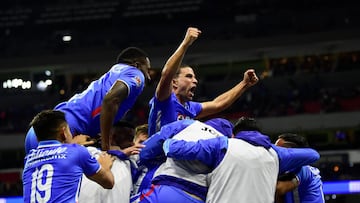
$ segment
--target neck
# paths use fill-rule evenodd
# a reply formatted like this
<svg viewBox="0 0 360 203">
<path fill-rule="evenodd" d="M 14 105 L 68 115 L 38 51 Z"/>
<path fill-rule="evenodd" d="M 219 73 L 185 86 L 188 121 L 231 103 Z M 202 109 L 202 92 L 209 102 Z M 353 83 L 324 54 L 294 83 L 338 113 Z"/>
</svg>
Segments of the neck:
<svg viewBox="0 0 360 203">
<path fill-rule="evenodd" d="M 186 101 L 186 100 L 181 97 L 181 95 L 177 94 L 176 95 L 178 102 L 184 106 Z"/>
</svg>

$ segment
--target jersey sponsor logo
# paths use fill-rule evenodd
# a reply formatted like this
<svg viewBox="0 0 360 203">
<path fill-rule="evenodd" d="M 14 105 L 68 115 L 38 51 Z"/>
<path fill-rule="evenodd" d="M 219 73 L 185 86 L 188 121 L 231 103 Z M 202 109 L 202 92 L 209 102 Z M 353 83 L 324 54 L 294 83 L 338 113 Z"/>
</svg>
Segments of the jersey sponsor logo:
<svg viewBox="0 0 360 203">
<path fill-rule="evenodd" d="M 213 135 L 217 137 L 222 136 L 220 134 L 213 129 L 209 128 L 211 127 L 205 126 L 200 129 L 203 131 L 208 132 Z"/>
<path fill-rule="evenodd" d="M 32 153 L 27 156 L 27 162 L 26 167 L 28 167 L 37 163 L 55 159 L 66 159 L 67 157 L 67 147 L 58 147 L 58 148 L 42 150 L 33 150 Z"/>
</svg>

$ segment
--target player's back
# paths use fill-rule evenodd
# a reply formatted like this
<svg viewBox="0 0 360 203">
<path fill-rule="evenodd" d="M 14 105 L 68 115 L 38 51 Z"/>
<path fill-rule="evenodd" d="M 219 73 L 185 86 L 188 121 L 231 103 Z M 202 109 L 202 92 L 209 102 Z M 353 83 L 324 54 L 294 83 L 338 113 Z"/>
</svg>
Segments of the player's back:
<svg viewBox="0 0 360 203">
<path fill-rule="evenodd" d="M 217 167 L 209 174 L 208 179 L 210 184 L 206 202 L 230 202 L 269 203 L 273 202 L 275 192 L 275 188 L 279 165 L 279 161 L 276 152 L 272 149 L 266 149 L 262 146 L 256 147 L 240 139 L 233 139 L 228 140 L 228 149 L 223 159 Z"/>
<path fill-rule="evenodd" d="M 322 183 L 319 169 L 316 168 L 308 165 L 307 166 L 303 166 L 300 171 L 297 175 L 301 184 L 298 186 L 298 190 L 300 201 L 300 202 L 305 203 L 323 203 L 324 201 L 324 195 L 322 189 Z"/>
<path fill-rule="evenodd" d="M 79 197 L 79 203 L 97 203 L 101 202 L 104 203 L 125 202 L 129 202 L 129 199 L 132 187 L 132 178 L 130 162 L 127 160 L 122 160 L 116 157 L 113 163 L 111 170 L 114 176 L 114 180 L 115 182 L 113 187 L 111 190 L 102 188 L 102 186 L 83 175 Z M 87 149 L 91 155 L 97 158 L 101 155 L 102 151 L 93 147 L 87 147 Z"/>
<path fill-rule="evenodd" d="M 66 113 L 66 117 L 72 132 L 78 134 L 85 134 L 94 137 L 100 132 L 100 115 L 102 102 L 105 96 L 112 87 L 118 80 L 123 82 L 129 87 L 129 95 L 122 103 L 116 115 L 115 120 L 121 119 L 126 112 L 133 106 L 138 96 L 143 90 L 145 79 L 141 71 L 134 67 L 123 64 L 116 64 L 106 73 L 97 80 L 93 81 L 88 87 L 88 88 L 81 93 L 75 95 L 67 101 L 59 104 L 54 109 L 60 110 Z"/>
<path fill-rule="evenodd" d="M 87 157 L 91 159 L 90 155 L 84 147 L 74 144 L 62 144 L 56 141 L 42 141 L 37 149 L 33 149 L 25 158 L 25 165 L 23 173 L 24 202 L 76 202 L 81 179 L 83 173 L 93 175 L 98 171 L 100 166 L 94 158 L 89 165 Z"/>
</svg>

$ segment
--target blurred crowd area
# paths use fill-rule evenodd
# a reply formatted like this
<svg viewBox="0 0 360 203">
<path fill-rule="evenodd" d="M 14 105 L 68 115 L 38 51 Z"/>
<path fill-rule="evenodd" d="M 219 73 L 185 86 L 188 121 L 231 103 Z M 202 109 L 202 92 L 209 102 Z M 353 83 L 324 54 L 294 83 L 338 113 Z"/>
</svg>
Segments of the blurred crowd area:
<svg viewBox="0 0 360 203">
<path fill-rule="evenodd" d="M 260 82 L 249 90 L 230 108 L 215 116 L 225 117 L 231 120 L 241 116 L 252 116 L 258 118 L 289 116 L 308 114 L 312 115 L 356 111 L 360 111 L 360 84 L 357 78 L 360 74 L 359 51 L 329 55 L 314 55 L 298 57 L 278 58 L 239 62 L 231 64 L 232 68 L 224 71 L 219 68 L 230 64 L 220 64 L 212 65 L 217 71 L 202 73 L 203 68 L 207 65 L 200 65 L 194 68 L 200 72 L 197 76 L 199 81 L 195 100 L 199 101 L 212 99 L 225 90 L 230 88 L 242 78 L 243 70 L 253 65 L 260 78 Z M 66 100 L 73 95 L 82 91 L 89 85 L 91 81 L 97 78 L 99 74 L 76 74 L 72 76 L 70 85 L 64 82 L 65 78 L 61 76 L 54 80 L 56 85 L 49 87 L 45 92 L 27 92 L 7 90 L 2 90 L 17 104 L 0 110 L 0 135 L 7 135 L 25 133 L 33 116 L 40 111 L 47 108 L 52 108 L 59 102 Z M 314 164 L 320 169 L 323 181 L 360 180 L 360 159 L 355 163 L 350 160 L 350 156 L 347 150 L 360 148 L 360 127 L 340 129 L 326 129 L 302 132 L 308 139 L 311 146 L 321 152 L 325 150 L 337 150 L 338 154 L 321 154 L 321 160 Z M 0 155 L 2 162 L 0 170 L 0 196 L 22 196 L 22 184 L 20 176 L 24 154 L 22 150 L 1 150 Z M 125 119 L 130 121 L 137 125 L 147 123 L 148 107 L 148 101 L 153 95 L 159 76 L 160 68 L 153 73 L 154 81 L 145 90 L 132 110 L 127 114 Z M 349 197 L 339 195 L 336 200 L 327 195 L 328 202 L 344 202 Z M 60 90 L 67 90 L 64 94 L 60 94 Z M 276 135 L 269 135 L 275 141 Z M 7 168 L 17 168 L 12 170 Z"/>
<path fill-rule="evenodd" d="M 21 176 L 22 170 L 16 169 L 8 169 L 6 170 L 0 170 L 0 197 L 13 196 L 22 196 L 22 181 Z"/>
<path fill-rule="evenodd" d="M 249 90 L 234 104 L 228 109 L 214 117 L 220 116 L 232 120 L 242 116 L 251 116 L 257 118 L 263 118 L 300 115 L 306 114 L 313 115 L 341 112 L 360 111 L 360 84 L 357 78 L 360 74 L 359 69 L 360 64 L 359 57 L 359 52 L 347 52 L 347 53 L 323 55 L 312 55 L 299 57 L 277 58 L 238 62 L 230 64 L 200 65 L 193 67 L 199 72 L 197 75 L 199 82 L 196 92 L 196 101 L 206 101 L 215 97 L 238 82 L 246 68 L 253 66 L 260 78 L 260 82 Z M 71 76 L 71 83 L 65 83 L 65 78 L 61 75 L 55 78 L 54 82 L 56 85 L 49 87 L 45 92 L 24 92 L 7 90 L 6 95 L 10 96 L 14 104 L 0 111 L 0 135 L 22 134 L 26 132 L 29 123 L 35 114 L 46 108 L 52 108 L 59 102 L 66 100 L 76 93 L 82 92 L 99 74 L 92 73 L 90 74 L 75 74 Z M 309 141 L 312 147 L 320 151 L 329 150 L 341 150 L 360 149 L 360 127 L 332 129 L 325 129 L 301 132 Z M 349 155 L 344 151 L 341 155 L 322 155 L 323 159 L 315 164 L 320 169 L 324 181 L 349 180 L 355 180 L 360 179 L 360 164 L 349 162 Z M 147 122 L 147 117 L 149 109 L 148 102 L 154 93 L 161 69 L 157 69 L 152 73 L 153 81 L 150 85 L 146 87 L 132 110 L 128 112 L 125 119 L 139 125 Z M 2 150 L 0 156 L 2 163 L 2 168 L 22 168 L 22 160 L 25 153 L 21 150 Z M 14 196 L 22 194 L 22 182 L 18 179 L 10 180 L 6 178 L 0 183 L 0 196 Z M 211 71 L 203 72 L 207 66 L 211 66 Z M 274 142 L 277 136 L 269 134 Z M 60 90 L 68 90 L 63 94 L 59 94 Z M 16 157 L 9 160 L 8 157 Z M 13 173 L 14 177 L 18 172 Z"/>
<path fill-rule="evenodd" d="M 204 101 L 213 99 L 221 93 L 230 88 L 242 78 L 243 71 L 251 64 L 256 70 L 260 78 L 260 82 L 249 90 L 231 107 L 218 115 L 233 119 L 242 115 L 259 118 L 297 115 L 302 114 L 315 114 L 356 111 L 360 110 L 360 84 L 356 76 L 359 75 L 360 59 L 360 52 L 351 52 L 334 55 L 309 56 L 267 59 L 249 62 L 240 62 L 227 71 L 223 71 L 230 64 L 217 64 L 213 73 L 205 73 L 206 65 L 194 66 L 195 70 L 200 72 L 197 75 L 199 81 L 194 101 Z M 50 86 L 44 92 L 38 91 L 26 91 L 9 89 L 1 91 L 10 104 L 0 106 L 0 134 L 22 133 L 27 130 L 28 124 L 34 115 L 44 109 L 52 108 L 57 104 L 84 90 L 99 75 L 97 74 L 76 74 L 71 77 L 71 83 L 65 83 L 64 75 L 54 76 L 54 85 Z M 148 102 L 153 95 L 161 69 L 156 69 L 153 75 L 153 82 L 145 88 L 134 107 L 127 115 L 126 119 L 131 121 L 135 124 L 141 124 L 146 123 L 149 109 Z"/>
<path fill-rule="evenodd" d="M 80 0 L 76 1 L 60 0 L 53 1 L 35 0 L 31 1 L 25 0 L 4 0 L 0 12 L 0 58 L 32 56 L 42 54 L 60 54 L 69 52 L 84 51 L 94 47 L 119 48 L 133 44 L 140 46 L 156 46 L 177 43 L 182 36 L 184 31 L 189 25 L 199 27 L 205 34 L 201 37 L 205 40 L 225 40 L 257 38 L 273 36 L 284 36 L 288 35 L 345 30 L 351 35 L 353 29 L 359 29 L 360 21 L 357 8 L 357 1 L 353 0 L 336 1 L 332 0 L 300 1 L 295 3 L 283 0 L 267 0 L 260 1 L 242 0 L 216 1 L 194 0 L 175 1 L 169 0 L 156 0 L 146 1 L 132 0 L 128 1 L 112 0 Z M 67 43 L 62 40 L 64 36 L 72 36 L 71 43 Z"/>
<path fill-rule="evenodd" d="M 343 40 L 354 38 L 359 28 L 358 2 L 354 0 L 337 1 L 333 0 L 297 1 L 274 0 L 260 1 L 245 0 L 215 1 L 193 0 L 174 1 L 170 0 L 154 0 L 150 1 L 136 0 L 125 1 L 113 0 L 57 0 L 53 1 L 37 0 L 4 0 L 0 9 L 0 61 L 4 67 L 14 67 L 22 62 L 28 66 L 26 57 L 41 57 L 40 61 L 49 62 L 52 58 L 46 56 L 72 55 L 70 62 L 78 60 L 76 53 L 97 50 L 117 50 L 131 45 L 153 47 L 178 43 L 183 36 L 184 31 L 189 25 L 199 27 L 204 33 L 200 40 L 207 42 L 222 40 L 228 41 L 240 39 L 260 39 L 257 43 L 261 45 L 261 38 L 274 37 L 278 40 L 263 46 L 286 46 L 291 43 L 286 37 L 290 35 L 305 35 L 311 33 L 334 32 L 343 31 L 341 37 L 331 39 L 327 33 L 312 41 Z M 358 79 L 360 72 L 360 51 L 337 51 L 337 47 L 328 46 L 329 54 L 315 54 L 305 55 L 283 54 L 290 57 L 268 57 L 259 53 L 253 61 L 234 61 L 215 64 L 197 63 L 193 64 L 199 82 L 194 100 L 201 101 L 212 99 L 238 82 L 246 68 L 253 67 L 260 79 L 259 83 L 250 89 L 231 107 L 217 115 L 231 120 L 241 116 L 252 116 L 256 118 L 266 118 L 309 114 L 314 115 L 356 111 L 360 111 L 360 83 Z M 51 109 L 58 103 L 66 100 L 83 90 L 102 73 L 85 73 L 63 74 L 54 73 L 53 84 L 44 91 L 9 89 L 0 89 L 0 140 L 2 135 L 17 135 L 25 133 L 33 116 L 44 109 Z M 360 126 L 348 129 L 327 129 L 303 132 L 313 147 L 318 150 L 340 150 L 359 149 Z M 23 167 L 24 151 L 17 149 L 12 150 L 0 150 L 0 196 L 22 196 L 22 185 L 19 168 Z M 352 179 L 360 179 L 360 164 L 350 162 L 348 152 L 340 152 L 340 155 L 322 155 L 323 159 L 317 163 L 324 181 Z M 149 109 L 148 102 L 154 93 L 161 69 L 154 69 L 152 84 L 146 87 L 132 110 L 125 117 L 136 125 L 146 123 Z M 71 42 L 64 41 L 64 36 L 72 36 Z M 300 44 L 307 41 L 305 37 L 296 43 Z M 246 45 L 241 44 L 241 48 L 246 49 Z M 94 61 L 99 58 L 85 59 Z"/>
</svg>

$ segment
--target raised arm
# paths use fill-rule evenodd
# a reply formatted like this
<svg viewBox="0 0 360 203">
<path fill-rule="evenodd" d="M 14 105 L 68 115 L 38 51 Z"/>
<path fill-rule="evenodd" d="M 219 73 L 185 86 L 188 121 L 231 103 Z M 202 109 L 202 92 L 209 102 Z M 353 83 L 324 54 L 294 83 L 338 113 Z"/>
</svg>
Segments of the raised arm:
<svg viewBox="0 0 360 203">
<path fill-rule="evenodd" d="M 115 117 L 122 102 L 128 97 L 128 93 L 129 91 L 127 85 L 123 83 L 125 82 L 120 81 L 116 81 L 116 82 L 109 91 L 104 98 L 102 102 L 101 113 L 100 118 L 101 140 L 101 146 L 103 151 L 106 151 L 110 149 L 110 133 Z"/>
<path fill-rule="evenodd" d="M 162 71 L 160 80 L 157 86 L 156 91 L 156 98 L 160 101 L 162 101 L 166 99 L 171 95 L 172 89 L 172 79 L 173 79 L 181 64 L 184 56 L 188 48 L 198 37 L 201 33 L 202 32 L 198 29 L 193 27 L 189 27 L 187 30 L 185 37 L 182 42 L 177 49 L 167 61 Z"/>
<path fill-rule="evenodd" d="M 220 95 L 213 100 L 212 101 L 204 102 L 202 104 L 202 110 L 200 114 L 196 117 L 197 119 L 205 117 L 222 111 L 231 106 L 248 88 L 256 84 L 259 80 L 255 73 L 255 69 L 248 69 L 244 74 L 243 80 L 231 89 Z"/>
</svg>

